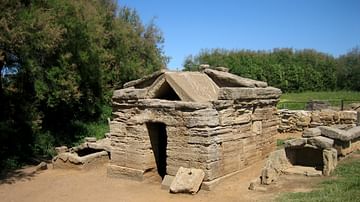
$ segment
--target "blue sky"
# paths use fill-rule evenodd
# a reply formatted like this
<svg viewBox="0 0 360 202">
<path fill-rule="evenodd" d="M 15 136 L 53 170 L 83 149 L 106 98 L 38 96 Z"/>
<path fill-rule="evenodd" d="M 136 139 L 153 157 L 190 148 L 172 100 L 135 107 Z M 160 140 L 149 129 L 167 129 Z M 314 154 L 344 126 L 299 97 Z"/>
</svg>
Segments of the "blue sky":
<svg viewBox="0 0 360 202">
<path fill-rule="evenodd" d="M 220 0 L 117 0 L 120 6 L 128 6 L 137 10 L 142 20 L 146 25 L 154 18 L 155 23 L 161 30 L 165 39 L 164 48 L 165 54 L 171 58 L 168 68 L 181 70 L 186 56 L 198 54 L 203 49 L 222 48 L 231 49 L 270 50 L 274 48 L 290 48 L 299 49 L 310 48 L 337 56 L 344 54 L 352 48 L 360 44 L 360 0 Z"/>
</svg>

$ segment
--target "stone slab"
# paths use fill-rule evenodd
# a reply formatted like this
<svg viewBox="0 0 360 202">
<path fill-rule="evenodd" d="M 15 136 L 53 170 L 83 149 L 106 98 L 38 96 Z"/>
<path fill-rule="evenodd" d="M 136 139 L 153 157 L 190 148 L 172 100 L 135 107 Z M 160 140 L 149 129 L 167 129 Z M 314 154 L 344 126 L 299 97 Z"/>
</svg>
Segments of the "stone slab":
<svg viewBox="0 0 360 202">
<path fill-rule="evenodd" d="M 224 87 L 267 87 L 267 83 L 265 82 L 254 80 L 247 78 L 241 77 L 237 75 L 222 71 L 218 71 L 213 69 L 205 69 L 204 72 L 206 74 L 214 80 L 219 86 Z"/>
<path fill-rule="evenodd" d="M 219 92 L 219 87 L 205 74 L 198 72 L 168 72 L 165 74 L 165 78 L 168 83 L 173 89 L 182 101 L 205 102 L 217 100 L 218 90 Z"/>
<path fill-rule="evenodd" d="M 227 87 L 223 87 L 225 88 L 220 88 L 219 93 L 218 99 L 221 100 L 236 100 L 257 99 L 262 99 L 279 98 L 281 94 L 281 90 L 273 87 L 259 88 L 243 88 Z"/>
<path fill-rule="evenodd" d="M 205 176 L 205 175 L 204 171 L 200 169 L 180 167 L 178 170 L 174 179 L 170 186 L 170 192 L 173 193 L 185 193 L 196 194 L 198 191 L 203 180 Z"/>
</svg>

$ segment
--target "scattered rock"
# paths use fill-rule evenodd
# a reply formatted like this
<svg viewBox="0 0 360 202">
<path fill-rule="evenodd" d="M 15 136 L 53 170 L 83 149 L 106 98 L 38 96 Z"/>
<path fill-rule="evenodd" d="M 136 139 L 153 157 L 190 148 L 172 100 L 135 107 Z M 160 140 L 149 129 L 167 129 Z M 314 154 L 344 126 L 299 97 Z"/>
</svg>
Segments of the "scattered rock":
<svg viewBox="0 0 360 202">
<path fill-rule="evenodd" d="M 323 176 L 322 175 L 322 171 L 317 170 L 313 167 L 301 166 L 293 166 L 283 171 L 285 175 L 286 174 L 304 175 L 306 176 L 313 177 Z"/>
<path fill-rule="evenodd" d="M 47 163 L 43 162 L 42 162 L 38 164 L 35 169 L 36 171 L 47 170 L 48 168 Z"/>
<path fill-rule="evenodd" d="M 64 153 L 69 151 L 68 147 L 64 146 L 59 146 L 61 147 L 55 147 L 55 150 L 57 154 L 59 154 Z"/>
<path fill-rule="evenodd" d="M 204 171 L 200 169 L 180 167 L 178 170 L 174 179 L 170 186 L 170 192 L 173 193 L 185 193 L 196 194 L 198 191 L 203 180 L 205 175 Z"/>
</svg>

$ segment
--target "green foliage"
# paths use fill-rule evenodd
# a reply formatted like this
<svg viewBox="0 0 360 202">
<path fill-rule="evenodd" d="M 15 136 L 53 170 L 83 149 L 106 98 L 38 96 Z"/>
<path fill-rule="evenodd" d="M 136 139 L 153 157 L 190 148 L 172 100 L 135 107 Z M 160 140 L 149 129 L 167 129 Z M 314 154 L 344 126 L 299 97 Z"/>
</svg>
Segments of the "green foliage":
<svg viewBox="0 0 360 202">
<path fill-rule="evenodd" d="M 345 55 L 335 59 L 333 56 L 309 49 L 300 50 L 286 49 L 275 49 L 271 51 L 228 50 L 221 49 L 203 50 L 196 56 L 188 56 L 184 62 L 184 71 L 194 70 L 198 70 L 200 64 L 208 64 L 212 67 L 220 66 L 224 66 L 230 69 L 230 72 L 241 76 L 268 82 L 268 84 L 279 88 L 284 92 L 322 91 L 339 90 L 337 89 L 359 91 L 360 87 L 359 79 L 360 75 L 360 52 L 358 46 Z"/>
<path fill-rule="evenodd" d="M 108 129 L 106 120 L 110 115 L 109 111 L 110 100 L 113 89 L 119 88 L 124 83 L 165 67 L 168 59 L 164 56 L 162 48 L 163 38 L 160 31 L 153 22 L 148 25 L 142 23 L 136 11 L 125 7 L 118 7 L 115 0 L 51 0 L 47 1 L 39 0 L 29 1 L 3 0 L 0 4 L 0 30 L 0 68 L 15 67 L 19 72 L 13 75 L 0 76 L 0 167 L 4 168 L 8 158 L 21 162 L 33 155 L 50 156 L 54 153 L 51 147 L 64 144 L 69 146 L 87 136 L 101 137 Z"/>
<path fill-rule="evenodd" d="M 336 169 L 335 172 L 336 179 L 323 181 L 320 186 L 320 189 L 314 191 L 302 193 L 289 193 L 283 195 L 276 200 L 281 201 L 305 201 L 303 202 L 314 201 L 359 201 L 360 191 L 360 162 L 358 158 L 357 160 L 349 162 L 348 163 L 339 165 Z"/>
</svg>

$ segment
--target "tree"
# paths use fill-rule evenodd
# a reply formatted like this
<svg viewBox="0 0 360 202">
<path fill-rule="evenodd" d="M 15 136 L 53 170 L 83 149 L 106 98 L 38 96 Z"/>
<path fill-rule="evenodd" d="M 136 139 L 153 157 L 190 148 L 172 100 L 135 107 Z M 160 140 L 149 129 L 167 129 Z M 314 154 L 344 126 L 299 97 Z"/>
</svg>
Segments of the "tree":
<svg viewBox="0 0 360 202">
<path fill-rule="evenodd" d="M 162 48 L 163 38 L 160 31 L 153 22 L 148 25 L 143 24 L 135 10 L 124 7 L 118 7 L 114 0 L 51 0 L 47 1 L 39 0 L 3 0 L 0 4 L 0 30 L 0 69 L 13 67 L 17 69 L 16 73 L 1 77 L 1 98 L 0 127 L 0 156 L 7 158 L 12 156 L 16 158 L 27 149 L 26 155 L 34 152 L 34 146 L 41 148 L 38 144 L 48 141 L 55 145 L 64 144 L 69 144 L 81 138 L 78 132 L 88 123 L 100 121 L 104 121 L 104 112 L 109 104 L 112 90 L 121 87 L 123 83 L 165 67 L 168 59 L 164 54 Z M 11 151 L 7 148 L 11 145 L 19 145 L 19 148 Z M 15 63 L 11 58 L 17 58 Z"/>
</svg>

